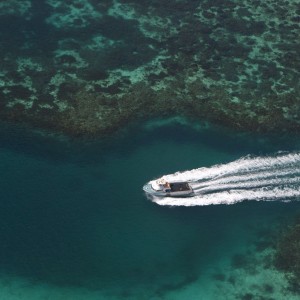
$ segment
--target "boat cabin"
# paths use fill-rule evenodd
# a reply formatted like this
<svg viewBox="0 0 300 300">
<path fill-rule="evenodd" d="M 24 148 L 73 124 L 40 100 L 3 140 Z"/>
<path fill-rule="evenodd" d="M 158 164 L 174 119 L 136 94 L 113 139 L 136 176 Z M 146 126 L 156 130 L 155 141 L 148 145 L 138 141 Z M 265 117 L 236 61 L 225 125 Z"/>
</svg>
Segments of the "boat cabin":
<svg viewBox="0 0 300 300">
<path fill-rule="evenodd" d="M 168 182 L 164 179 L 160 179 L 156 181 L 157 186 L 153 188 L 155 188 L 157 190 L 161 190 L 165 192 L 166 193 L 181 192 L 190 191 L 191 189 L 190 185 L 186 182 L 176 182 L 170 183 Z"/>
</svg>

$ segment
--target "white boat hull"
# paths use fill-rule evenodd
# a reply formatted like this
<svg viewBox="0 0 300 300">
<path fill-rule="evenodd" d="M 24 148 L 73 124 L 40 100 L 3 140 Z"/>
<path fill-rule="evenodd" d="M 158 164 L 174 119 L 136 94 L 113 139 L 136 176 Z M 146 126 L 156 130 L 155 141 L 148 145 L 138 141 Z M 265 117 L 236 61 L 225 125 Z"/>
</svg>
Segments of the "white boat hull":
<svg viewBox="0 0 300 300">
<path fill-rule="evenodd" d="M 159 197 L 188 197 L 193 196 L 194 192 L 192 188 L 189 185 L 189 189 L 183 190 L 171 191 L 173 190 L 168 191 L 160 190 L 156 190 L 153 188 L 151 183 L 149 183 L 145 185 L 144 184 L 143 189 L 147 195 Z"/>
</svg>

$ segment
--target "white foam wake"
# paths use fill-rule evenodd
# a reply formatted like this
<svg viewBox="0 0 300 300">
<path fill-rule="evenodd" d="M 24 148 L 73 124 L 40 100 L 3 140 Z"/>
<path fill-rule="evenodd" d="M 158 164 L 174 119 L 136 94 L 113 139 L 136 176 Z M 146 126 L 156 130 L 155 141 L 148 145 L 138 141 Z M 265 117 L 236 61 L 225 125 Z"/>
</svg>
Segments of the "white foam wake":
<svg viewBox="0 0 300 300">
<path fill-rule="evenodd" d="M 195 192 L 194 197 L 182 198 L 164 197 L 166 198 L 153 197 L 153 201 L 161 205 L 192 206 L 199 205 L 226 204 L 231 204 L 247 200 L 265 201 L 278 200 L 286 201 L 300 197 L 300 153 L 293 153 L 283 154 L 281 153 L 274 156 L 264 157 L 252 157 L 248 156 L 232 162 L 225 164 L 216 165 L 208 168 L 201 168 L 183 172 L 179 172 L 163 176 L 167 181 L 189 181 Z"/>
</svg>

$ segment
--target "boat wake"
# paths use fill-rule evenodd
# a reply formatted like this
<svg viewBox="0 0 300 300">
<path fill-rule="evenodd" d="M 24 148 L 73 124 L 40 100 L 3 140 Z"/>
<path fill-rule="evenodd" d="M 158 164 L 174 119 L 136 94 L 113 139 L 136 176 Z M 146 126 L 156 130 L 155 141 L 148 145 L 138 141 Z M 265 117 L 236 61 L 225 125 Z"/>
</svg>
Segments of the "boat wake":
<svg viewBox="0 0 300 300">
<path fill-rule="evenodd" d="M 262 157 L 253 157 L 247 156 L 235 161 L 225 164 L 216 165 L 208 168 L 201 168 L 183 172 L 179 172 L 162 176 L 168 181 L 188 181 L 195 192 L 193 197 L 183 198 L 163 197 L 154 197 L 151 199 L 159 205 L 180 206 L 200 206 L 218 204 L 232 204 L 246 200 L 267 201 L 277 200 L 288 201 L 300 197 L 300 153 L 279 153 L 274 156 Z"/>
</svg>

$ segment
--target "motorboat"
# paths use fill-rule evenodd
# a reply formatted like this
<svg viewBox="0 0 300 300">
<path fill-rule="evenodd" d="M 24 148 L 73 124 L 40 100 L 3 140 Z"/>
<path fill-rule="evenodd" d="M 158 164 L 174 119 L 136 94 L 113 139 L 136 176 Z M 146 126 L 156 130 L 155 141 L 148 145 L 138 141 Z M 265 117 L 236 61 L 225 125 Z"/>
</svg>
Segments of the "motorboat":
<svg viewBox="0 0 300 300">
<path fill-rule="evenodd" d="M 148 194 L 146 195 L 161 197 L 188 197 L 193 196 L 194 192 L 192 188 L 188 182 L 180 181 L 182 182 L 171 182 L 167 181 L 163 178 L 159 178 L 161 179 L 151 181 L 145 185 L 143 186 L 143 190 Z"/>
</svg>

